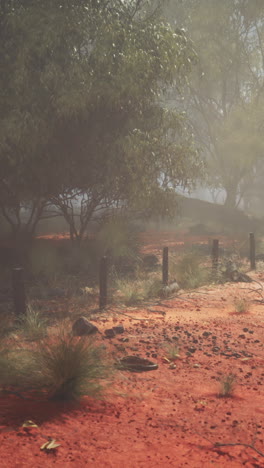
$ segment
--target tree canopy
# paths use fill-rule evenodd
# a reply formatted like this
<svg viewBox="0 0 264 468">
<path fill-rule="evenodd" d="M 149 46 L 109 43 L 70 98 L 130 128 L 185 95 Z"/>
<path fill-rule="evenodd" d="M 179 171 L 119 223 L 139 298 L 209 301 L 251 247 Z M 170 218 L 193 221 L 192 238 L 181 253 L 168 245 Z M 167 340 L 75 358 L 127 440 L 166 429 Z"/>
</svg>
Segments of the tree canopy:
<svg viewBox="0 0 264 468">
<path fill-rule="evenodd" d="M 225 205 L 233 208 L 245 195 L 245 191 L 251 181 L 264 150 L 262 139 L 263 117 L 262 107 L 264 86 L 264 4 L 261 0 L 187 0 L 175 0 L 169 4 L 168 10 L 171 21 L 176 21 L 177 28 L 185 28 L 186 34 L 193 41 L 198 58 L 198 62 L 187 82 L 185 94 L 185 108 L 192 120 L 195 128 L 196 139 L 208 163 L 211 187 L 225 189 L 226 195 Z"/>
<path fill-rule="evenodd" d="M 0 65 L 0 85 L 3 92 L 0 98 L 0 195 L 2 212 L 17 232 L 22 227 L 21 212 L 22 208 L 30 208 L 27 226 L 33 232 L 37 222 L 49 204 L 58 208 L 70 225 L 72 235 L 82 237 L 89 221 L 96 211 L 121 206 L 146 212 L 155 207 L 168 208 L 172 189 L 179 184 L 189 185 L 201 168 L 184 115 L 176 109 L 166 109 L 164 98 L 167 87 L 180 83 L 189 72 L 195 55 L 183 32 L 174 30 L 160 18 L 159 8 L 151 9 L 141 0 L 126 2 L 115 0 L 74 0 L 70 1 L 46 0 L 4 0 L 0 7 L 0 38 L 2 49 Z M 76 202 L 79 206 L 79 227 L 76 226 Z"/>
</svg>

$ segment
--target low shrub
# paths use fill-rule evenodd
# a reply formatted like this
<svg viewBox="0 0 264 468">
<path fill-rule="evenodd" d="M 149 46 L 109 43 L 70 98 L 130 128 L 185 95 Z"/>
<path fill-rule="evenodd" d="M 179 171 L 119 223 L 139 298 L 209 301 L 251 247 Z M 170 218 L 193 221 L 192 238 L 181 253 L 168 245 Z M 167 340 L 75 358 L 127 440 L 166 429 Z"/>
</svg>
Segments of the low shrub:
<svg viewBox="0 0 264 468">
<path fill-rule="evenodd" d="M 160 295 L 162 288 L 161 281 L 155 278 L 151 278 L 145 279 L 139 278 L 136 280 L 123 280 L 117 279 L 114 286 L 118 289 L 119 301 L 123 302 L 126 306 L 138 304 L 142 301 L 147 300 Z"/>
<path fill-rule="evenodd" d="M 47 333 L 47 326 L 48 324 L 47 319 L 44 318 L 42 314 L 31 305 L 29 304 L 27 308 L 26 314 L 19 319 L 18 325 L 18 329 L 24 334 L 26 338 L 32 341 L 42 339 Z"/>
<path fill-rule="evenodd" d="M 74 337 L 69 333 L 63 332 L 56 336 L 50 337 L 32 346 L 19 347 L 16 340 L 12 343 L 2 342 L 0 350 L 0 390 L 8 392 L 20 392 L 33 391 L 47 394 L 50 399 L 67 400 L 77 400 L 83 395 L 89 395 L 94 397 L 102 395 L 105 386 L 102 382 L 106 383 L 106 379 L 110 377 L 112 367 L 104 357 L 102 347 L 96 345 L 94 340 L 89 337 Z"/>
<path fill-rule="evenodd" d="M 207 270 L 202 263 L 202 258 L 196 253 L 191 252 L 186 254 L 178 260 L 171 261 L 170 272 L 170 277 L 175 277 L 177 282 L 181 288 L 186 289 L 194 289 L 203 285 L 208 281 L 209 277 Z"/>
<path fill-rule="evenodd" d="M 103 387 L 102 380 L 110 376 L 110 365 L 104 357 L 102 347 L 96 345 L 94 340 L 89 337 L 74 337 L 70 334 L 62 333 L 56 338 L 54 342 L 48 341 L 40 344 L 35 355 L 35 361 L 39 370 L 36 381 L 37 386 L 46 388 L 51 399 L 67 400 L 78 399 L 83 395 L 98 396 L 102 394 Z"/>
<path fill-rule="evenodd" d="M 247 298 L 243 297 L 236 297 L 234 300 L 234 307 L 237 314 L 244 314 L 249 312 L 250 308 L 250 302 Z"/>
<path fill-rule="evenodd" d="M 229 373 L 231 374 L 224 375 L 221 380 L 220 382 L 219 397 L 229 397 L 233 394 L 236 383 L 236 377 L 233 373 Z"/>
</svg>

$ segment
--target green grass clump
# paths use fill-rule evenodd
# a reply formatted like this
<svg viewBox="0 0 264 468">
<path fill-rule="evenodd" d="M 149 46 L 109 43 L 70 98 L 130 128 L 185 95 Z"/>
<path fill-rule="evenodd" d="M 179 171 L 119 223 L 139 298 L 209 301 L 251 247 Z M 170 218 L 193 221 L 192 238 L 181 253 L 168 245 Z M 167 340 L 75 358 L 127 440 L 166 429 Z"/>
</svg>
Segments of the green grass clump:
<svg viewBox="0 0 264 468">
<path fill-rule="evenodd" d="M 19 330 L 24 334 L 26 338 L 32 341 L 41 339 L 45 337 L 47 333 L 47 321 L 38 310 L 34 309 L 32 305 L 28 305 L 27 310 L 25 315 L 19 319 Z"/>
<path fill-rule="evenodd" d="M 234 306 L 236 313 L 240 314 L 244 314 L 249 312 L 250 306 L 250 302 L 247 298 L 241 297 L 237 297 L 234 301 Z"/>
<path fill-rule="evenodd" d="M 181 288 L 186 289 L 194 289 L 203 285 L 208 281 L 208 272 L 202 263 L 202 259 L 197 253 L 191 252 L 184 255 L 184 256 L 179 259 L 171 263 L 171 267 L 170 276 L 176 278 L 177 282 Z"/>
<path fill-rule="evenodd" d="M 143 301 L 159 295 L 161 291 L 162 287 L 161 281 L 154 278 L 142 279 L 144 278 L 139 278 L 135 280 L 130 279 L 124 280 L 116 279 L 115 283 L 115 287 L 117 288 L 119 296 L 119 300 L 124 304 L 128 306 L 135 305 Z"/>
<path fill-rule="evenodd" d="M 108 362 L 104 359 L 102 347 L 95 344 L 94 340 L 89 337 L 74 337 L 69 334 L 62 333 L 54 342 L 41 343 L 36 354 L 36 363 L 40 371 L 38 375 L 37 383 L 41 387 L 46 387 L 51 399 L 68 400 L 78 399 L 83 395 L 96 396 L 101 395 L 103 388 L 101 381 L 110 376 L 110 367 Z"/>
<path fill-rule="evenodd" d="M 170 361 L 173 362 L 180 358 L 180 348 L 178 343 L 176 342 L 177 343 L 166 344 L 164 347 L 165 354 L 165 358 Z"/>
<path fill-rule="evenodd" d="M 37 370 L 35 364 L 35 358 L 32 350 L 26 349 L 16 346 L 12 347 L 8 344 L 1 343 L 0 354 L 0 390 L 4 391 L 8 390 L 25 391 L 31 389 L 34 384 Z"/>
<path fill-rule="evenodd" d="M 140 282 L 135 280 L 125 280 L 117 279 L 115 285 L 117 289 L 119 296 L 119 300 L 124 304 L 128 306 L 134 305 L 137 304 L 142 301 L 144 297 Z"/>
<path fill-rule="evenodd" d="M 6 392 L 14 392 L 18 393 L 32 391 L 46 394 L 50 399 L 65 400 L 78 400 L 83 394 L 95 397 L 102 396 L 106 381 L 111 375 L 112 367 L 104 357 L 102 347 L 96 345 L 94 340 L 89 337 L 74 337 L 71 333 L 62 332 L 57 336 L 53 336 L 34 344 L 24 343 L 18 345 L 18 336 L 12 341 L 2 341 L 0 349 L 0 390 Z"/>
<path fill-rule="evenodd" d="M 220 383 L 219 397 L 229 397 L 233 395 L 234 390 L 236 383 L 236 377 L 233 373 L 229 373 L 231 374 L 224 375 L 221 380 Z"/>
</svg>

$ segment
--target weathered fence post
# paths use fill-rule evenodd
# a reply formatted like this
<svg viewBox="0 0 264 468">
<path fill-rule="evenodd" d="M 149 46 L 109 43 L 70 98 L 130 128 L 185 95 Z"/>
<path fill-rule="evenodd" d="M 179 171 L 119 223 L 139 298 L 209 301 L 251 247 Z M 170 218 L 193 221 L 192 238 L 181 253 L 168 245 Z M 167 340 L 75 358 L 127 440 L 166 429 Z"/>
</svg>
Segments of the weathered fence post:
<svg viewBox="0 0 264 468">
<path fill-rule="evenodd" d="M 164 247 L 163 249 L 163 253 L 162 270 L 162 281 L 164 285 L 168 285 L 168 247 Z"/>
<path fill-rule="evenodd" d="M 217 270 L 218 266 L 219 254 L 219 240 L 217 239 L 213 239 L 212 252 L 212 266 L 213 270 Z"/>
<path fill-rule="evenodd" d="M 26 313 L 26 307 L 27 309 L 26 302 L 25 286 L 24 281 L 24 269 L 20 267 L 19 267 L 12 269 L 13 296 L 14 300 L 14 304 L 15 314 L 17 315 L 21 315 Z"/>
<path fill-rule="evenodd" d="M 108 266 L 107 257 L 105 256 L 101 258 L 99 272 L 99 308 L 102 309 L 107 305 L 107 280 Z"/>
<path fill-rule="evenodd" d="M 254 233 L 251 232 L 249 235 L 250 247 L 250 266 L 251 270 L 257 269 L 256 268 L 255 251 L 255 238 Z"/>
</svg>

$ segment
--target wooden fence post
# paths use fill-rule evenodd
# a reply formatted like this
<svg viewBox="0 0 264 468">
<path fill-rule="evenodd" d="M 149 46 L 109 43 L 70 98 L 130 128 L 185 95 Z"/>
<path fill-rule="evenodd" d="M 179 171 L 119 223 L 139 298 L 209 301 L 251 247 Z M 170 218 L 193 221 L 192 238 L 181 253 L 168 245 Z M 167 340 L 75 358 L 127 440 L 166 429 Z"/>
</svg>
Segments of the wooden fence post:
<svg viewBox="0 0 264 468">
<path fill-rule="evenodd" d="M 217 270 L 218 266 L 219 254 L 219 240 L 217 239 L 213 239 L 212 252 L 212 266 L 213 270 Z"/>
<path fill-rule="evenodd" d="M 255 238 L 254 233 L 251 232 L 249 235 L 250 247 L 250 266 L 251 270 L 255 270 L 256 268 L 255 251 Z"/>
<path fill-rule="evenodd" d="M 162 270 L 162 281 L 164 285 L 168 285 L 168 247 L 164 247 L 163 249 L 163 253 Z"/>
<path fill-rule="evenodd" d="M 102 309 L 107 305 L 107 283 L 108 263 L 107 258 L 108 257 L 104 256 L 101 258 L 99 272 L 99 308 Z"/>
<path fill-rule="evenodd" d="M 13 296 L 14 300 L 14 304 L 15 314 L 17 315 L 21 315 L 26 313 L 27 306 L 26 305 L 26 296 L 25 292 L 24 275 L 24 269 L 20 267 L 19 267 L 12 269 Z"/>
</svg>

